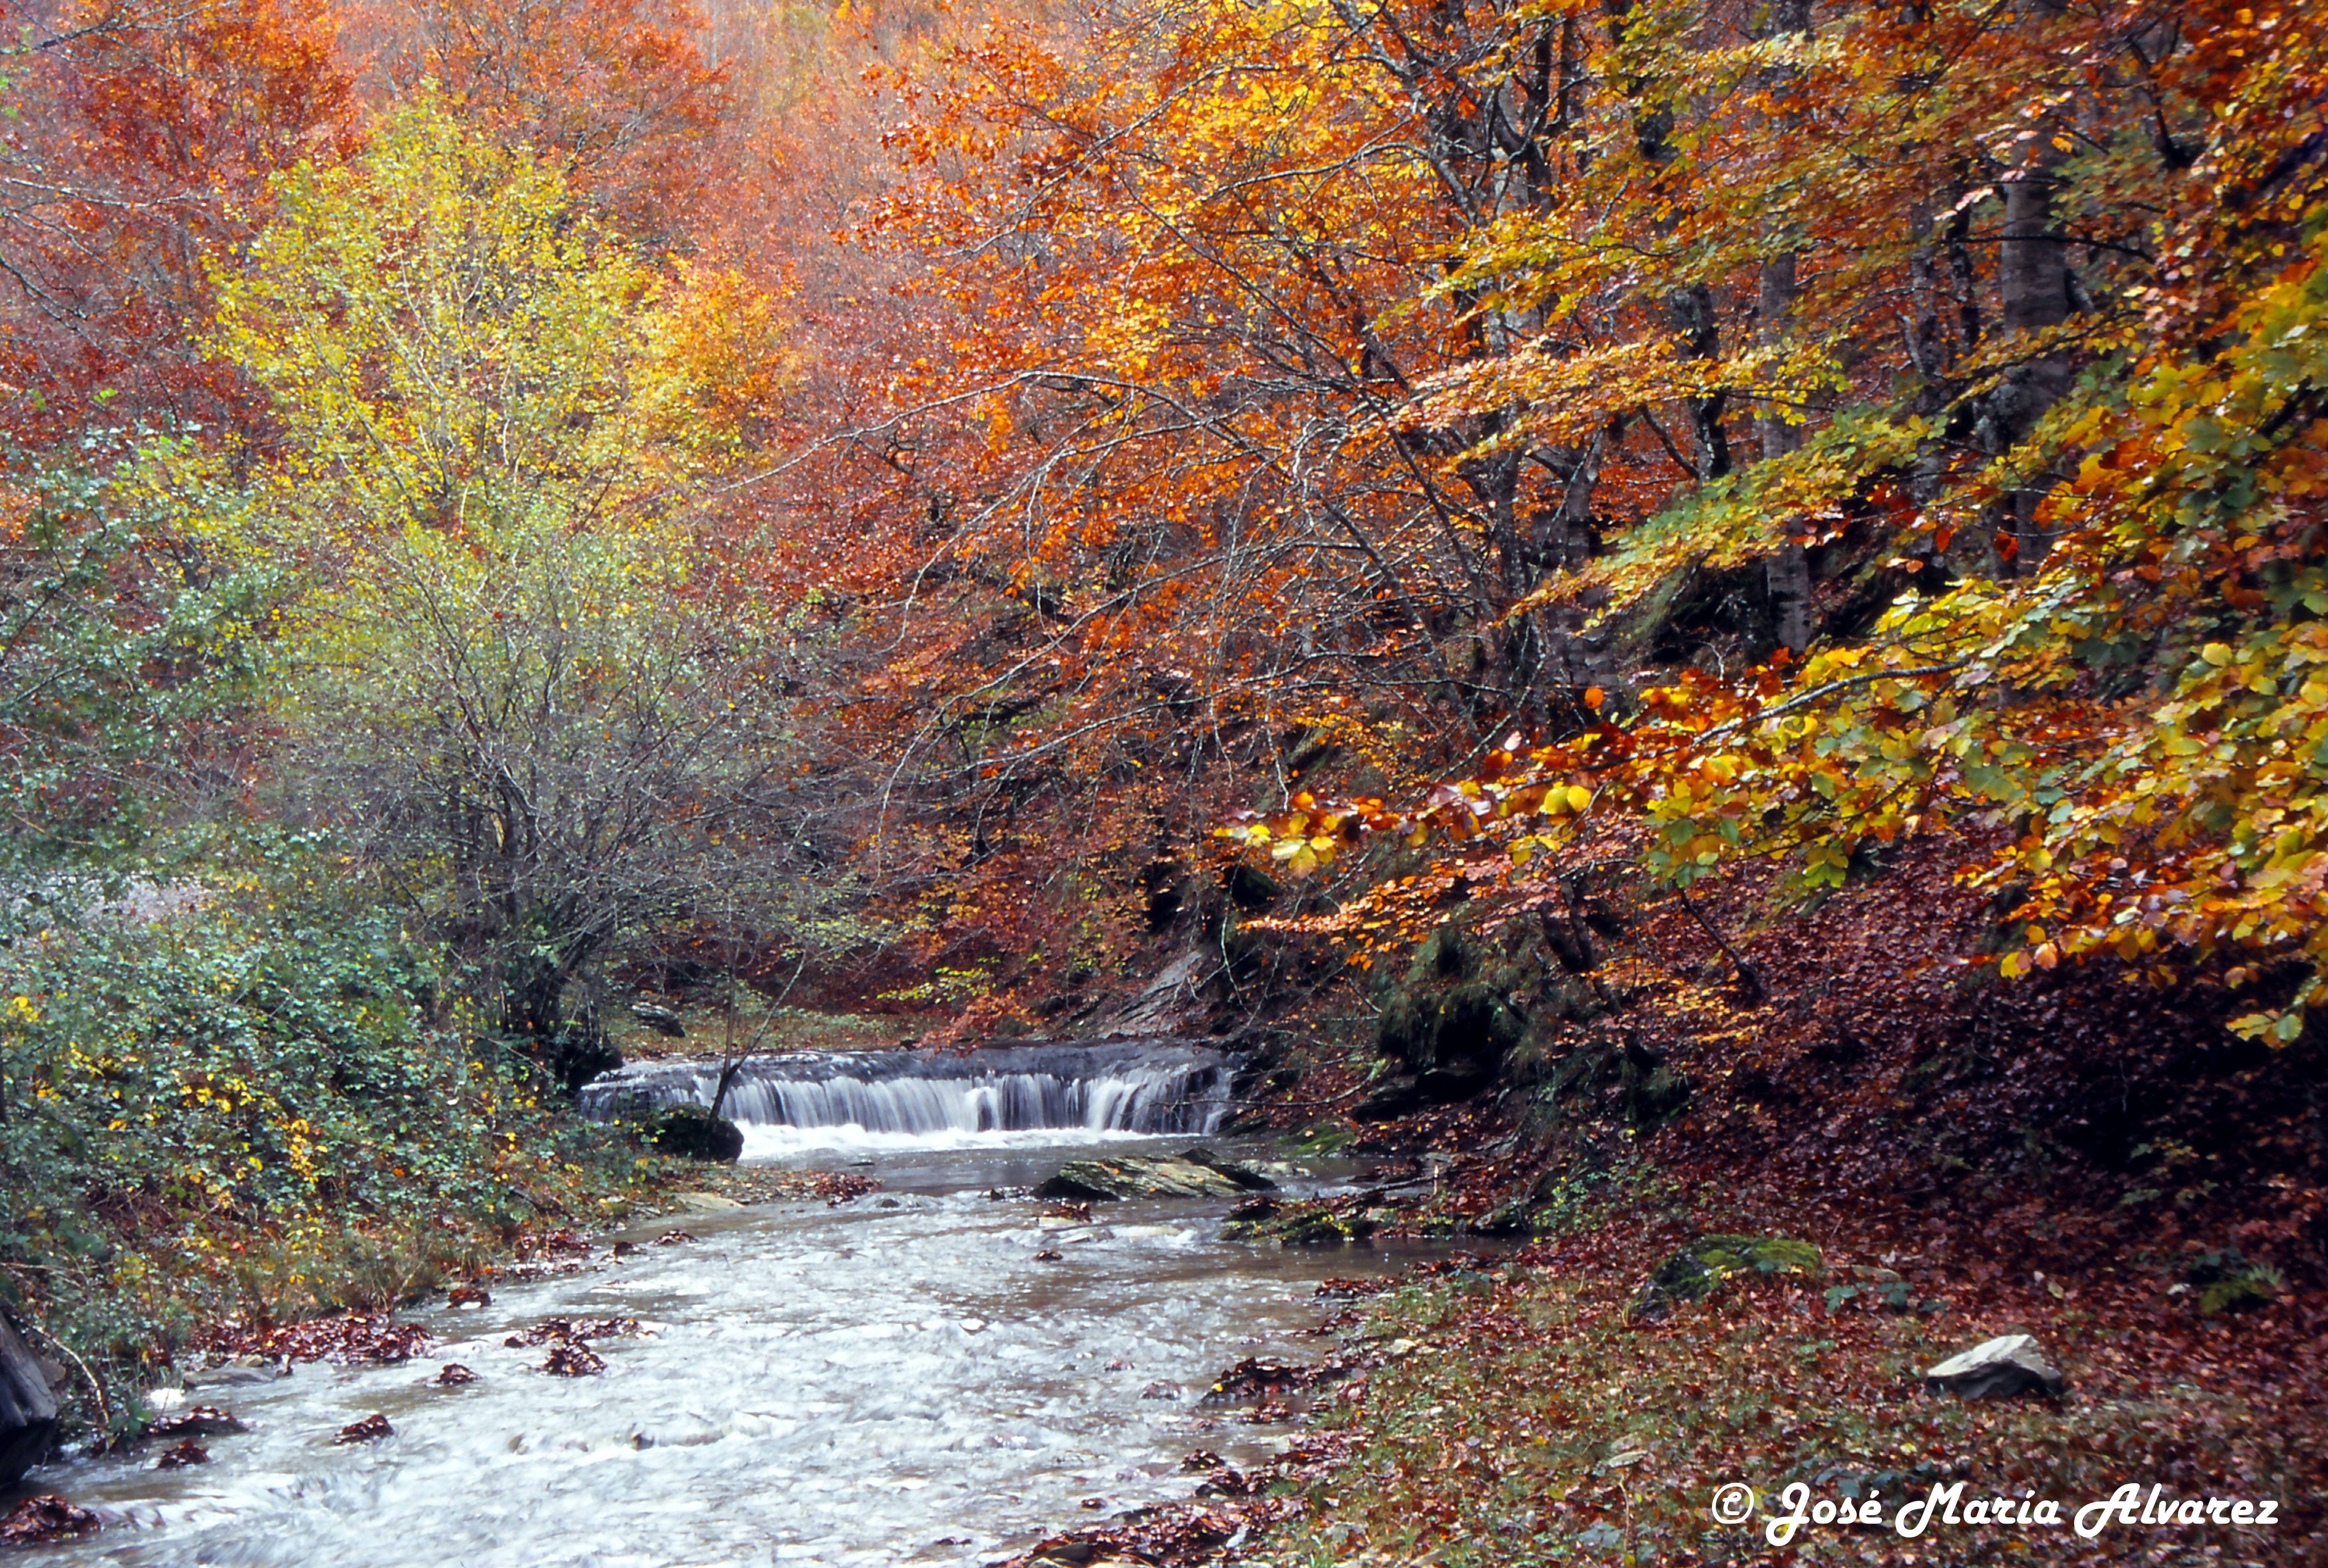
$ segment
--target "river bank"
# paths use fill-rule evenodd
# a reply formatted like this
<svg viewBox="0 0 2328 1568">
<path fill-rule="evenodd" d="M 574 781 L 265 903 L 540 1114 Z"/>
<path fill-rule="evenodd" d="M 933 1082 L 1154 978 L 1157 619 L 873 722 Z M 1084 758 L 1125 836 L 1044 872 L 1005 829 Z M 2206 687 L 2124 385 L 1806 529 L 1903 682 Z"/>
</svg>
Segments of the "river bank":
<svg viewBox="0 0 2328 1568">
<path fill-rule="evenodd" d="M 1014 1561 L 1017 1568 L 1122 1562 L 1281 1567 L 1755 1562 L 1784 1547 L 1792 1560 L 1895 1563 L 2307 1563 L 2328 1560 L 2327 1403 L 2309 1366 L 2325 1327 L 2315 1304 L 2293 1295 L 2236 1315 L 2204 1312 L 2183 1274 L 2164 1259 L 2051 1275 L 2004 1269 L 1983 1238 L 1889 1225 L 1890 1216 L 1790 1214 L 1736 1188 L 1690 1198 L 1643 1190 L 1609 1203 L 1590 1224 L 1503 1256 L 1431 1262 L 1376 1288 L 1352 1280 L 1319 1306 L 1334 1336 L 1313 1343 L 1315 1422 L 1291 1452 L 1256 1469 L 1216 1470 L 1203 1494 L 1145 1516 L 1067 1532 Z M 1698 1300 L 1651 1298 L 1644 1287 L 1709 1229 L 1741 1225 L 1817 1237 L 1815 1269 L 1734 1274 Z M 1995 1334 L 2031 1331 L 2070 1379 L 2062 1394 L 1968 1401 L 1925 1387 L 1923 1371 Z M 1789 1487 L 1826 1516 L 1769 1533 L 1791 1509 Z M 2136 1483 L 2153 1516 L 2100 1507 Z M 1843 1505 L 1877 1507 L 1882 1524 L 1833 1524 Z"/>
</svg>

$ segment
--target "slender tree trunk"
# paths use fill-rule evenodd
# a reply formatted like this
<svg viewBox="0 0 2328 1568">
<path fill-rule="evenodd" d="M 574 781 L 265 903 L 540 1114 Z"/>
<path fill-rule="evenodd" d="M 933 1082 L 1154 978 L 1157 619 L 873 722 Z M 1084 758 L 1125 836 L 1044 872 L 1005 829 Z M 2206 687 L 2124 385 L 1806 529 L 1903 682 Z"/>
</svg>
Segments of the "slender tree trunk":
<svg viewBox="0 0 2328 1568">
<path fill-rule="evenodd" d="M 1773 631 L 1779 643 L 1798 656 L 1807 648 L 1812 637 L 1812 577 L 1807 547 L 1798 540 L 1782 542 L 1765 564 L 1766 585 L 1773 613 Z M 1798 289 L 1798 256 L 1789 248 L 1769 256 L 1760 269 L 1758 308 L 1758 340 L 1764 348 L 1778 348 L 1785 343 Z M 1760 454 L 1765 460 L 1780 458 L 1796 448 L 1798 428 L 1768 403 L 1756 419 Z M 1777 0 L 1769 14 L 1774 35 L 1804 35 L 1811 31 L 1811 0 Z"/>
<path fill-rule="evenodd" d="M 2048 135 L 2033 139 L 2026 162 L 2004 185 L 2005 211 L 1998 266 L 2000 321 L 2007 333 L 2034 333 L 2058 327 L 2071 314 L 2070 282 L 2066 245 L 2059 230 L 2053 208 L 2060 154 Z M 1985 446 L 1999 455 L 2025 441 L 2051 406 L 2066 392 L 2071 374 L 2067 359 L 2051 352 L 2032 356 L 2007 372 L 1991 399 Z M 2051 545 L 2035 516 L 2043 489 L 2025 486 L 2009 493 L 2002 500 L 1995 524 L 1999 556 L 2007 575 L 2035 573 Z"/>
</svg>

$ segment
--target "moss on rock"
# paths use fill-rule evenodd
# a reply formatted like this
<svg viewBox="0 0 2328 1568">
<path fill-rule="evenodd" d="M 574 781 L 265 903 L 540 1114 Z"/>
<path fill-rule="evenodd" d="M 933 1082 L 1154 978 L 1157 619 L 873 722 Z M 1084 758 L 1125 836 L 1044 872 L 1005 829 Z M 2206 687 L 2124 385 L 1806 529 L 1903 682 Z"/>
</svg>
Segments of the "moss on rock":
<svg viewBox="0 0 2328 1568">
<path fill-rule="evenodd" d="M 1656 1311 L 1674 1300 L 1701 1300 L 1731 1278 L 1750 1273 L 1760 1276 L 1795 1275 L 1816 1280 L 1825 1272 L 1824 1258 L 1816 1247 L 1792 1237 L 1713 1235 L 1699 1238 L 1672 1256 L 1654 1272 L 1645 1287 L 1639 1305 L 1644 1311 Z"/>
<path fill-rule="evenodd" d="M 648 1136 L 657 1151 L 670 1156 L 729 1164 L 739 1160 L 745 1142 L 740 1129 L 729 1119 L 714 1114 L 709 1107 L 694 1104 L 670 1105 L 654 1115 Z"/>
</svg>

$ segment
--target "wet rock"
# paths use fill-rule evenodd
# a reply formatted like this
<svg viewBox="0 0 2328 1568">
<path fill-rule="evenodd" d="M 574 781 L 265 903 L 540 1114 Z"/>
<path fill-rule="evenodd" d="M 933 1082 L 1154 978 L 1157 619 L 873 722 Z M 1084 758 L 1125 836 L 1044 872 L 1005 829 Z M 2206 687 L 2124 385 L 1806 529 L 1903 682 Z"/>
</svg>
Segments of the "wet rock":
<svg viewBox="0 0 2328 1568">
<path fill-rule="evenodd" d="M 2066 1385 L 2066 1377 L 2046 1357 L 2033 1337 L 2024 1333 L 1995 1338 L 1939 1362 L 1921 1375 L 1931 1391 L 1949 1393 L 1967 1400 L 2010 1396 L 2034 1390 L 2057 1396 Z"/>
<path fill-rule="evenodd" d="M 1178 1382 L 1160 1381 L 1149 1384 L 1143 1389 L 1140 1397 L 1143 1400 L 1178 1401 L 1183 1397 L 1184 1390 Z"/>
<path fill-rule="evenodd" d="M 455 1386 L 474 1383 L 478 1380 L 477 1375 L 465 1366 L 455 1363 L 444 1365 L 434 1381 L 437 1385 Z"/>
<path fill-rule="evenodd" d="M 737 1124 L 724 1116 L 715 1115 L 709 1107 L 693 1104 L 669 1105 L 653 1115 L 647 1137 L 659 1152 L 676 1157 L 720 1163 L 732 1163 L 739 1159 L 744 1148 L 743 1135 Z"/>
<path fill-rule="evenodd" d="M 1329 1212 L 1317 1212 L 1291 1217 L 1286 1222 L 1281 1236 L 1281 1244 L 1286 1248 L 1337 1246 L 1365 1241 L 1379 1227 L 1379 1220 L 1374 1214 L 1363 1210 L 1347 1215 Z"/>
<path fill-rule="evenodd" d="M 1202 1146 L 1198 1146 L 1181 1150 L 1178 1159 L 1211 1170 L 1233 1182 L 1239 1189 L 1250 1192 L 1275 1190 L 1277 1182 L 1253 1164 L 1230 1160 Z"/>
<path fill-rule="evenodd" d="M 0 1519 L 0 1545 L 24 1546 L 66 1539 L 95 1532 L 100 1525 L 96 1515 L 53 1495 L 39 1495 L 24 1499 Z"/>
<path fill-rule="evenodd" d="M 342 1428 L 333 1441 L 336 1444 L 346 1445 L 372 1442 L 392 1436 L 394 1430 L 383 1413 L 375 1413 Z"/>
<path fill-rule="evenodd" d="M 1210 1166 L 1175 1157 L 1128 1158 L 1070 1161 L 1058 1174 L 1037 1188 L 1038 1197 L 1080 1201 L 1112 1200 L 1142 1197 L 1234 1197 L 1248 1190 L 1244 1184 Z"/>
<path fill-rule="evenodd" d="M 41 1361 L 35 1357 L 4 1315 L 0 1315 L 0 1485 L 12 1484 L 52 1448 L 59 1424 L 59 1405 L 54 1388 Z"/>
<path fill-rule="evenodd" d="M 594 1376 L 605 1370 L 605 1363 L 584 1343 L 561 1342 L 552 1346 L 540 1370 L 555 1376 Z"/>
<path fill-rule="evenodd" d="M 169 1413 L 148 1421 L 140 1436 L 149 1439 L 191 1439 L 194 1437 L 225 1435 L 245 1432 L 249 1428 L 230 1412 L 215 1406 L 197 1405 Z"/>
<path fill-rule="evenodd" d="M 672 1201 L 677 1207 L 685 1212 L 711 1213 L 740 1208 L 742 1205 L 735 1199 L 699 1189 L 690 1189 L 672 1193 Z"/>
<path fill-rule="evenodd" d="M 694 1241 L 696 1237 L 681 1229 L 671 1229 L 655 1237 L 653 1244 L 658 1246 L 680 1244 Z"/>
<path fill-rule="evenodd" d="M 1047 1248 L 1033 1254 L 1033 1261 L 1043 1262 L 1055 1262 L 1063 1260 L 1063 1253 L 1057 1250 Z"/>
<path fill-rule="evenodd" d="M 631 1004 L 630 1011 L 638 1021 L 659 1035 L 672 1038 L 685 1038 L 686 1031 L 681 1015 L 670 1008 L 645 1001 L 637 1001 Z"/>
<path fill-rule="evenodd" d="M 191 1439 L 187 1439 L 166 1451 L 159 1457 L 155 1468 L 159 1469 L 170 1469 L 211 1462 L 208 1451 Z"/>
<path fill-rule="evenodd" d="M 490 1304 L 491 1295 L 483 1287 L 473 1285 L 455 1286 L 448 1293 L 448 1305 L 456 1308 L 482 1308 Z"/>
<path fill-rule="evenodd" d="M 1653 1315 L 1676 1300 L 1700 1300 L 1732 1277 L 1795 1275 L 1816 1279 L 1825 1272 L 1824 1259 L 1816 1247 L 1791 1237 L 1714 1235 L 1700 1237 L 1660 1266 L 1645 1286 L 1636 1310 Z"/>
</svg>

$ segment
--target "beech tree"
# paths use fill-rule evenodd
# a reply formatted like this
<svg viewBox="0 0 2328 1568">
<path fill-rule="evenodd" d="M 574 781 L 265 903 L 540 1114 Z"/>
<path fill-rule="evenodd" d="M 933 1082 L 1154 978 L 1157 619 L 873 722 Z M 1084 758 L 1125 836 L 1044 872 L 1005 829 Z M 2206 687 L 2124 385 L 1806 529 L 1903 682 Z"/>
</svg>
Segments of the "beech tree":
<svg viewBox="0 0 2328 1568">
<path fill-rule="evenodd" d="M 690 309 L 736 305 L 737 288 L 670 288 L 574 201 L 562 176 L 526 152 L 493 146 L 424 97 L 383 121 L 364 154 L 341 167 L 299 166 L 275 184 L 275 218 L 219 287 L 215 352 L 243 365 L 271 398 L 275 432 L 224 462 L 252 474 L 248 490 L 228 490 L 217 466 L 191 477 L 221 495 L 211 534 L 221 552 L 285 554 L 302 561 L 304 582 L 274 626 L 290 681 L 280 702 L 297 812 L 346 824 L 402 871 L 410 897 L 478 964 L 504 1030 L 550 1046 L 569 1077 L 595 1063 L 584 979 L 621 938 L 691 914 L 714 885 L 770 931 L 815 902 L 786 871 L 795 751 L 781 691 L 798 662 L 785 614 L 744 601 L 676 514 L 680 484 L 721 459 L 718 415 L 741 411 L 729 389 L 694 379 L 733 364 L 702 353 Z"/>
</svg>

